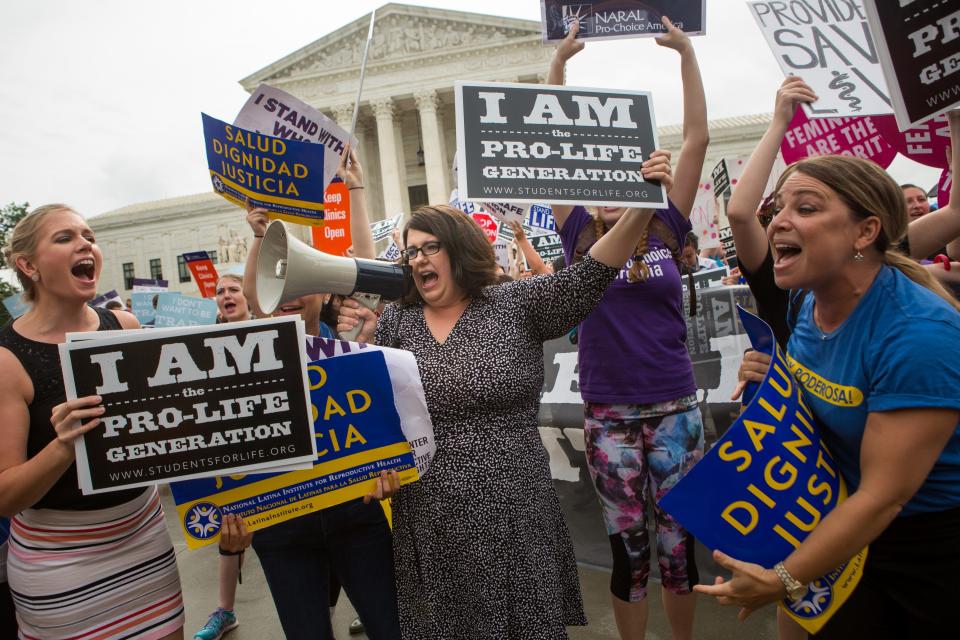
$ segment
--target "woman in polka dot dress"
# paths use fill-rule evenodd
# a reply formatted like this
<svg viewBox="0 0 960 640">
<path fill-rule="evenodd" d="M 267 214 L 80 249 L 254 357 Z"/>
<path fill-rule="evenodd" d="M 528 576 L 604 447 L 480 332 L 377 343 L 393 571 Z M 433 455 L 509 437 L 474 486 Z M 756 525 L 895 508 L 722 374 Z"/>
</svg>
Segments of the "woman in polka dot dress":
<svg viewBox="0 0 960 640">
<path fill-rule="evenodd" d="M 543 341 L 562 336 L 592 310 L 631 252 L 651 212 L 632 210 L 594 246 L 583 262 L 558 273 L 494 285 L 498 271 L 491 246 L 475 222 L 449 206 L 417 209 L 404 231 L 404 257 L 412 267 L 416 291 L 385 309 L 376 326 L 375 342 L 415 353 L 436 435 L 437 450 L 428 472 L 420 481 L 401 488 L 393 500 L 394 550 L 401 629 L 404 640 L 550 640 L 567 638 L 565 625 L 585 625 L 573 548 L 552 483 L 547 456 L 537 430 L 539 395 L 543 382 Z M 374 315 L 347 299 L 341 309 L 338 331 L 355 327 L 357 316 L 366 320 L 360 341 L 373 341 Z M 668 154 L 656 151 L 643 170 L 648 177 L 670 181 Z"/>
</svg>

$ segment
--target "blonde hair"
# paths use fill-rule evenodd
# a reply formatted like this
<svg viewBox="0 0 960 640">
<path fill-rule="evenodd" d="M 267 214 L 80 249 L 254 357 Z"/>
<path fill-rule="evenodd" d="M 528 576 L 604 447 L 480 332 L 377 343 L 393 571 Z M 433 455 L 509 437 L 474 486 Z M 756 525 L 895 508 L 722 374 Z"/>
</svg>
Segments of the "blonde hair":
<svg viewBox="0 0 960 640">
<path fill-rule="evenodd" d="M 834 190 L 856 218 L 861 220 L 875 215 L 880 220 L 881 228 L 873 246 L 881 255 L 883 263 L 897 269 L 914 282 L 932 291 L 944 299 L 956 310 L 960 312 L 960 302 L 937 280 L 924 268 L 895 248 L 898 242 L 906 235 L 909 220 L 902 190 L 886 171 L 873 162 L 854 157 L 838 156 L 820 156 L 799 161 L 788 167 L 778 180 L 775 193 L 779 193 L 788 177 L 797 171 L 819 181 Z"/>
<path fill-rule="evenodd" d="M 645 282 L 649 277 L 649 269 L 643 258 L 648 251 L 649 235 L 650 222 L 644 229 L 640 239 L 634 251 L 634 255 L 633 262 L 628 272 L 628 281 L 632 283 L 639 282 Z M 606 226 L 600 216 L 599 208 L 594 207 L 590 207 L 589 210 L 593 218 L 595 234 L 597 239 L 601 238 L 607 230 Z"/>
<path fill-rule="evenodd" d="M 243 276 L 238 274 L 232 273 L 226 273 L 219 276 L 216 284 L 218 289 L 221 281 L 225 279 L 229 279 L 233 280 L 242 285 L 243 283 Z"/>
<path fill-rule="evenodd" d="M 39 233 L 45 219 L 51 214 L 63 211 L 69 212 L 79 215 L 72 207 L 59 203 L 40 206 L 32 210 L 17 223 L 10 236 L 8 244 L 3 249 L 3 258 L 8 267 L 14 270 L 23 291 L 22 296 L 25 301 L 32 303 L 36 301 L 37 295 L 35 284 L 27 275 L 22 272 L 16 264 L 17 257 L 22 256 L 32 260 L 36 253 L 37 246 L 40 238 Z"/>
</svg>

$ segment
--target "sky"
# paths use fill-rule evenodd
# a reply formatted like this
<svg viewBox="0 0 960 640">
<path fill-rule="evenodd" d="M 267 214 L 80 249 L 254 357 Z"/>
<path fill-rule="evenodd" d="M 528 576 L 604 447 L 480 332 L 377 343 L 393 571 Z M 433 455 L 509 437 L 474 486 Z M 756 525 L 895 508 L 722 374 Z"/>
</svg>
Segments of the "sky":
<svg viewBox="0 0 960 640">
<path fill-rule="evenodd" d="M 137 1 L 13 0 L 0 3 L 0 204 L 29 201 L 32 205 L 64 201 L 89 216 L 139 202 L 209 191 L 200 112 L 231 122 L 248 96 L 239 80 L 381 6 L 382 2 L 314 0 L 169 0 Z M 783 76 L 743 0 L 708 0 L 707 35 L 693 39 L 702 69 L 710 119 L 769 112 Z M 678 56 L 648 39 L 593 42 L 567 65 L 569 85 L 652 91 L 657 125 L 680 123 L 682 111 Z M 437 0 L 415 4 L 540 21 L 539 0 L 486 0 L 482 3 Z M 889 169 L 898 181 L 934 185 L 940 172 L 900 158 Z"/>
</svg>

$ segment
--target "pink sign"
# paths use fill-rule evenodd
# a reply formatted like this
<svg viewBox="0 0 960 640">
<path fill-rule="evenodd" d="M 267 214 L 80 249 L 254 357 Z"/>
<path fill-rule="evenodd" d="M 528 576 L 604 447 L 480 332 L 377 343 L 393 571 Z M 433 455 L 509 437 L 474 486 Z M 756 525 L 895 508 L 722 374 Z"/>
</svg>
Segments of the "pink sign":
<svg viewBox="0 0 960 640">
<path fill-rule="evenodd" d="M 884 138 L 876 123 L 878 116 L 809 119 L 802 109 L 797 109 L 781 144 L 781 152 L 785 162 L 789 164 L 805 158 L 826 155 L 854 156 L 874 161 L 883 168 L 889 167 L 896 155 L 896 151 Z"/>
<path fill-rule="evenodd" d="M 938 187 L 937 204 L 938 208 L 942 208 L 949 203 L 950 190 L 952 185 L 952 177 L 949 168 L 944 168 L 938 183 Z"/>
<path fill-rule="evenodd" d="M 946 150 L 950 143 L 950 134 L 947 114 L 943 113 L 923 123 L 904 132 L 899 131 L 894 115 L 873 116 L 874 123 L 884 138 L 896 151 L 913 160 L 924 165 L 937 168 L 947 168 L 947 161 Z"/>
</svg>

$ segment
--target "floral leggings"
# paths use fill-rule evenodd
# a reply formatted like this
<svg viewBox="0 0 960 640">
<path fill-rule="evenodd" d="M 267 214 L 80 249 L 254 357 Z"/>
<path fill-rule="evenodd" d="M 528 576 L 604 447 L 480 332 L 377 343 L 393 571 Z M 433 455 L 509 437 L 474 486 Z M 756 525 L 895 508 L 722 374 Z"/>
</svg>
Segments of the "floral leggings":
<svg viewBox="0 0 960 640">
<path fill-rule="evenodd" d="M 601 505 L 613 554 L 612 593 L 622 601 L 639 601 L 645 598 L 650 566 L 650 543 L 648 529 L 648 498 L 651 503 L 656 523 L 657 550 L 663 588 L 675 594 L 688 594 L 699 579 L 694 558 L 694 540 L 688 533 L 656 504 L 703 455 L 704 443 L 702 418 L 694 395 L 672 401 L 648 405 L 639 405 L 587 403 L 585 407 L 585 440 L 588 465 Z"/>
</svg>

